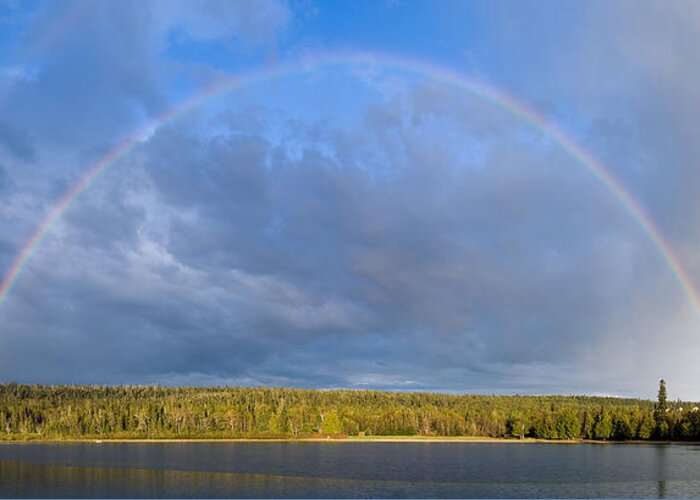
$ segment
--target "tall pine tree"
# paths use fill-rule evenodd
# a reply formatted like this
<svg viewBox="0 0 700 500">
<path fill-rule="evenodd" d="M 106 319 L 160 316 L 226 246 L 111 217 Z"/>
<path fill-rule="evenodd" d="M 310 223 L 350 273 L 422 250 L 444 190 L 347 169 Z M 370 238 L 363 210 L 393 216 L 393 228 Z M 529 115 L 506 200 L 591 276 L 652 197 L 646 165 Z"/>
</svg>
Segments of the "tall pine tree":
<svg viewBox="0 0 700 500">
<path fill-rule="evenodd" d="M 659 385 L 658 397 L 654 409 L 654 417 L 656 424 L 656 438 L 666 438 L 668 433 L 667 412 L 668 408 L 667 397 L 666 384 L 664 379 L 661 379 Z"/>
</svg>

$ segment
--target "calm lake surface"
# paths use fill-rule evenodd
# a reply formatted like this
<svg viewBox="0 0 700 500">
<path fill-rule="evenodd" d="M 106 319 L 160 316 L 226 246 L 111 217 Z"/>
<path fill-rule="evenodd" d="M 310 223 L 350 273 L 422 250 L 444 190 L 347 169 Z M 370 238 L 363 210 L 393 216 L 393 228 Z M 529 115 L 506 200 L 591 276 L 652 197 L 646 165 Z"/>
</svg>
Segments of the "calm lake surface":
<svg viewBox="0 0 700 500">
<path fill-rule="evenodd" d="M 607 444 L 433 443 L 172 443 L 0 444 L 0 497 L 285 497 L 339 498 L 362 497 L 434 497 L 501 498 L 524 497 L 566 498 L 597 497 L 627 498 L 700 497 L 700 445 Z"/>
</svg>

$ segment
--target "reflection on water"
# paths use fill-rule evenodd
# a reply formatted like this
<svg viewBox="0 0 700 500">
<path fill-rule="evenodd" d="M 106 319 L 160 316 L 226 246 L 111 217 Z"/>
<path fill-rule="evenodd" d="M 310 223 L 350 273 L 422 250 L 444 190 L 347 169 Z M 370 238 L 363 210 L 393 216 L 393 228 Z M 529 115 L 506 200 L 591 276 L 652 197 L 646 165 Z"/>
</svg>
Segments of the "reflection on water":
<svg viewBox="0 0 700 500">
<path fill-rule="evenodd" d="M 666 473 L 667 455 L 668 445 L 662 445 L 658 445 L 654 448 L 656 461 L 656 472 L 658 480 L 657 487 L 657 498 L 667 498 L 666 489 Z"/>
<path fill-rule="evenodd" d="M 541 445 L 454 443 L 431 444 L 347 443 L 343 444 L 237 443 L 140 444 L 103 444 L 0 444 L 0 497 L 120 497 L 135 498 L 158 497 L 257 497 L 264 498 L 443 497 L 515 498 L 522 497 L 565 498 L 659 498 L 700 497 L 700 448 L 692 446 L 614 445 Z"/>
<path fill-rule="evenodd" d="M 96 467 L 46 466 L 20 462 L 5 461 L 0 463 L 0 491 L 4 497 L 42 497 L 48 495 L 54 497 L 197 497 L 267 497 L 314 496 L 320 492 L 348 492 L 345 496 L 363 495 L 355 481 L 312 478 L 304 478 L 257 474 L 245 474 L 192 471 L 174 471 Z"/>
</svg>

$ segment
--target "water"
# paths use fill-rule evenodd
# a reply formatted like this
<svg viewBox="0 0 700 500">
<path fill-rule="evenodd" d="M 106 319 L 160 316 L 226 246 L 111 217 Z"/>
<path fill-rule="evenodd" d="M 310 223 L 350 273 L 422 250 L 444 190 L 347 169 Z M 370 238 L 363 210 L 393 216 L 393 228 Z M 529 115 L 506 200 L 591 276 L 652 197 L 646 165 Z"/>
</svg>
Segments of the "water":
<svg viewBox="0 0 700 500">
<path fill-rule="evenodd" d="M 514 498 L 519 497 L 569 498 L 596 497 L 629 498 L 700 497 L 700 445 L 607 444 L 450 443 L 280 443 L 257 443 L 160 443 L 0 444 L 0 497 L 181 497 L 283 497 L 287 498 L 420 497 Z"/>
</svg>

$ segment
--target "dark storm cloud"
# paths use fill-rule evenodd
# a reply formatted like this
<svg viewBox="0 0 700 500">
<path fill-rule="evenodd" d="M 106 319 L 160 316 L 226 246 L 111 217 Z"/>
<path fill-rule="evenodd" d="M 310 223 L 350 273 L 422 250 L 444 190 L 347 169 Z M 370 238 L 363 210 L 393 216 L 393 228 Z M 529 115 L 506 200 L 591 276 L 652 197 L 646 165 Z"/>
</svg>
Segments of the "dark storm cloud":
<svg viewBox="0 0 700 500">
<path fill-rule="evenodd" d="M 2 322 L 0 377 L 41 382 L 221 383 L 373 388 L 525 392 L 638 391 L 648 384 L 638 366 L 659 353 L 679 366 L 674 373 L 691 381 L 692 328 L 685 299 L 654 245 L 616 199 L 591 173 L 535 128 L 503 110 L 461 92 L 391 74 L 384 80 L 349 76 L 367 99 L 345 104 L 318 78 L 319 113 L 279 104 L 269 88 L 270 105 L 254 103 L 203 111 L 161 128 L 105 173 L 76 201 L 38 249 L 0 313 Z M 276 3 L 207 3 L 193 12 L 189 3 L 84 4 L 77 27 L 36 54 L 39 69 L 13 86 L 6 108 L 15 132 L 0 136 L 14 182 L 6 190 L 0 168 L 0 216 L 13 234 L 0 237 L 1 262 L 9 262 L 37 222 L 83 170 L 142 119 L 163 110 L 168 79 L 187 71 L 161 56 L 170 44 L 236 42 L 271 44 L 292 18 L 287 5 Z M 507 72 L 522 81 L 527 101 L 557 117 L 570 118 L 576 137 L 596 152 L 665 227 L 686 228 L 695 208 L 697 142 L 690 132 L 697 103 L 696 68 L 683 68 L 684 54 L 643 12 L 631 26 L 589 30 L 605 39 L 593 42 L 585 29 L 570 32 L 553 26 L 526 38 L 517 17 L 492 50 L 518 54 Z M 671 232 L 691 270 L 700 269 L 691 252 L 697 239 L 695 226 Z M 571 61 L 537 49 L 554 37 L 571 50 Z M 679 30 L 678 38 L 699 36 L 679 14 L 665 14 Z M 544 89 L 534 90 L 541 79 L 518 60 L 549 68 Z M 45 174 L 35 184 L 22 167 L 31 158 Z M 326 118 L 351 104 L 357 117 L 335 122 Z M 658 339 L 658 331 L 674 330 L 684 350 Z M 609 8 L 598 5 L 581 23 L 592 23 Z M 614 76 L 600 84 L 601 67 Z M 596 58 L 574 49 L 589 46 Z M 646 57 L 631 57 L 640 46 Z"/>
<path fill-rule="evenodd" d="M 226 380 L 328 387 L 341 386 L 416 389 L 475 389 L 487 379 L 494 389 L 527 390 L 539 384 L 537 374 L 512 382 L 512 371 L 538 372 L 543 365 L 562 364 L 603 335 L 610 317 L 621 305 L 615 293 L 632 279 L 613 252 L 619 244 L 622 258 L 645 261 L 645 252 L 625 254 L 625 244 L 638 238 L 626 217 L 581 167 L 557 149 L 543 148 L 522 133 L 523 124 L 490 107 L 446 105 L 445 98 L 463 105 L 464 95 L 447 95 L 438 87 L 417 87 L 407 106 L 390 99 L 369 108 L 362 129 L 337 129 L 318 143 L 316 123 L 286 122 L 293 144 L 270 140 L 264 130 L 246 134 L 221 128 L 223 120 L 188 121 L 163 128 L 89 193 L 63 222 L 62 238 L 73 247 L 69 255 L 52 254 L 51 272 L 35 285 L 26 277 L 25 289 L 62 290 L 46 299 L 43 308 L 55 327 L 42 327 L 36 335 L 61 338 L 68 348 L 59 357 L 52 343 L 37 345 L 34 356 L 61 360 L 45 370 L 56 377 L 66 364 L 80 363 L 78 376 L 95 381 L 122 376 L 125 365 L 134 380 Z M 402 158 L 399 167 L 377 172 L 362 163 L 365 158 Z M 483 145 L 479 158 L 462 155 L 465 140 Z M 377 141 L 389 128 L 393 128 L 395 141 Z M 406 115 L 388 124 L 376 116 Z"/>
<path fill-rule="evenodd" d="M 265 44 L 290 19 L 285 5 L 272 1 L 254 6 L 250 3 L 201 5 L 207 9 L 172 2 L 104 4 L 70 2 L 48 5 L 28 26 L 16 51 L 24 57 L 26 65 L 6 71 L 9 79 L 2 97 L 3 117 L 12 117 L 12 125 L 0 125 L 0 147 L 21 160 L 33 160 L 42 149 L 52 160 L 38 167 L 33 177 L 41 179 L 42 188 L 33 188 L 29 175 L 15 165 L 22 190 L 2 191 L 3 230 L 12 229 L 2 239 L 3 264 L 11 261 L 47 209 L 75 180 L 75 176 L 141 120 L 164 109 L 161 85 L 172 67 L 158 57 L 166 49 L 173 32 L 183 32 L 199 40 L 233 39 Z M 263 348 L 236 346 L 238 356 L 216 346 L 216 338 L 229 327 L 228 313 L 218 304 L 190 308 L 191 290 L 176 290 L 159 287 L 160 275 L 178 269 L 178 263 L 166 263 L 155 256 L 146 269 L 135 264 L 142 245 L 141 233 L 146 225 L 145 195 L 137 179 L 127 173 L 98 184 L 70 210 L 62 226 L 55 229 L 42 250 L 46 267 L 43 274 L 39 263 L 25 270 L 13 301 L 15 315 L 9 312 L 3 320 L 4 343 L 19 357 L 2 362 L 8 378 L 27 378 L 22 362 L 30 357 L 44 360 L 42 373 L 33 375 L 46 381 L 127 380 L 125 373 L 132 372 L 137 377 L 185 370 L 218 371 L 232 375 L 245 368 L 243 361 L 254 362 Z M 158 361 L 152 357 L 153 343 L 162 342 L 165 330 L 172 334 L 167 341 L 171 347 Z M 225 353 L 226 358 L 216 362 L 214 352 Z M 207 335 L 207 344 L 196 341 L 198 335 Z M 2 188 L 10 184 L 2 176 Z"/>
<path fill-rule="evenodd" d="M 611 237 L 624 247 L 629 224 L 611 200 L 595 194 L 598 187 L 572 160 L 558 153 L 544 153 L 515 139 L 488 152 L 485 169 L 466 163 L 455 169 L 460 149 L 429 136 L 418 123 L 401 131 L 407 165 L 392 177 L 377 176 L 351 163 L 341 163 L 311 148 L 295 159 L 284 154 L 284 145 L 272 144 L 260 136 L 194 135 L 185 127 L 170 127 L 155 136 L 144 150 L 143 161 L 165 206 L 160 232 L 153 235 L 171 264 L 158 267 L 148 263 L 148 269 L 172 286 L 162 297 L 182 296 L 181 312 L 164 313 L 160 302 L 126 314 L 136 324 L 122 328 L 133 333 L 142 322 L 180 347 L 166 361 L 146 364 L 155 372 L 177 372 L 177 366 L 188 371 L 251 375 L 268 358 L 276 361 L 261 372 L 304 385 L 327 385 L 335 383 L 432 387 L 435 383 L 396 373 L 418 364 L 428 371 L 442 368 L 467 373 L 489 372 L 489 363 L 520 364 L 563 361 L 596 338 L 589 333 L 604 324 L 613 307 L 604 298 L 629 277 L 609 255 Z M 195 288 L 176 277 L 179 265 L 202 276 Z M 342 358 L 346 373 L 326 380 L 327 362 Z M 305 359 L 303 369 L 296 369 L 294 347 L 301 340 Z M 243 344 L 261 356 L 234 356 Z M 380 129 L 366 129 L 363 140 L 370 144 Z M 136 302 L 162 296 L 150 289 Z M 607 218 L 610 232 L 600 232 L 599 221 Z M 360 150 L 365 146 L 355 134 L 353 139 Z M 489 133 L 502 135 L 502 124 Z M 442 123 L 446 131 L 455 124 Z"/>
</svg>

